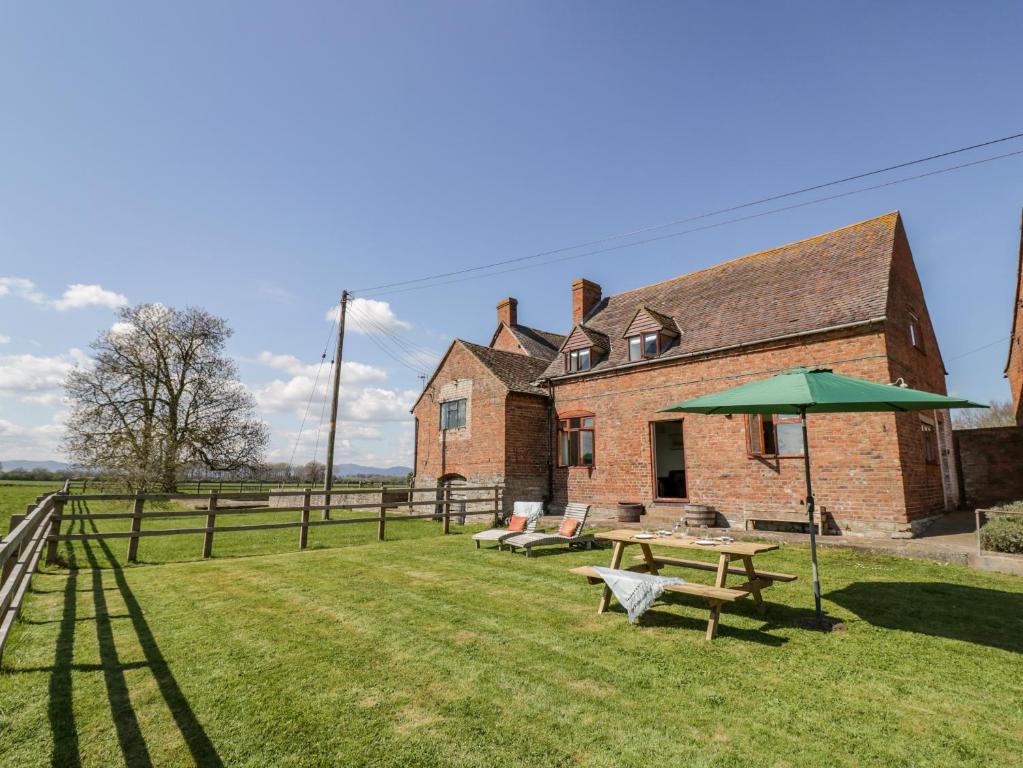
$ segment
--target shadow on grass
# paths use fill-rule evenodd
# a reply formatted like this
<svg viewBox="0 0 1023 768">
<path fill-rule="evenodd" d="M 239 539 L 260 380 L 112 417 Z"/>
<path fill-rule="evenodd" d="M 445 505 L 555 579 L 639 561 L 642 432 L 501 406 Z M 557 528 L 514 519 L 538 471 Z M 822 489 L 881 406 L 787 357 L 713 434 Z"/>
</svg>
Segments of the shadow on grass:
<svg viewBox="0 0 1023 768">
<path fill-rule="evenodd" d="M 826 598 L 853 613 L 871 625 L 897 630 L 964 641 L 1018 653 L 1023 652 L 1023 594 L 941 582 L 857 582 L 827 594 Z"/>
<path fill-rule="evenodd" d="M 54 746 L 51 765 L 74 768 L 82 764 L 72 705 L 72 672 L 102 669 L 112 716 L 125 764 L 134 768 L 144 768 L 153 764 L 132 703 L 125 675 L 127 669 L 149 668 L 196 765 L 205 768 L 222 768 L 223 763 L 181 690 L 155 639 L 138 601 L 131 590 L 121 569 L 100 569 L 100 557 L 114 560 L 107 544 L 100 539 L 94 549 L 92 542 L 82 541 L 81 551 L 90 566 L 96 628 L 100 659 L 100 665 L 77 665 L 73 663 L 75 626 L 78 621 L 76 602 L 80 572 L 73 554 L 69 553 L 67 561 L 70 568 L 65 586 L 64 607 L 49 686 L 49 716 Z M 122 664 L 118 657 L 113 628 L 107 607 L 107 592 L 112 590 L 103 583 L 105 573 L 112 575 L 145 658 L 144 662 Z M 80 503 L 77 512 L 87 513 L 87 509 Z M 86 531 L 86 522 L 79 523 L 81 533 Z M 93 532 L 97 530 L 93 521 L 88 522 Z"/>
<path fill-rule="evenodd" d="M 812 611 L 804 612 L 780 606 L 770 606 L 768 616 L 762 616 L 752 607 L 734 605 L 722 611 L 717 634 L 717 638 L 728 637 L 778 648 L 788 643 L 788 638 L 769 634 L 770 630 L 792 626 L 797 618 L 794 614 L 813 616 Z M 637 626 L 641 628 L 664 628 L 697 632 L 702 637 L 706 631 L 709 612 L 706 604 L 672 595 L 667 602 L 650 609 L 640 617 Z M 754 629 L 740 628 L 728 624 L 729 615 L 763 621 L 762 625 Z M 608 612 L 626 617 L 625 609 L 615 602 L 609 607 Z M 688 612 L 678 613 L 679 608 Z"/>
</svg>

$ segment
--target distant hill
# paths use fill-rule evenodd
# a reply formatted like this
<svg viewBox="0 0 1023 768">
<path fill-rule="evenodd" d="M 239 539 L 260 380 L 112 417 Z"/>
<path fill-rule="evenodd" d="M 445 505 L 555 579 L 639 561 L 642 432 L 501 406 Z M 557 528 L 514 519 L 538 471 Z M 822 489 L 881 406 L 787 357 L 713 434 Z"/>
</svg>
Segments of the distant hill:
<svg viewBox="0 0 1023 768">
<path fill-rule="evenodd" d="M 410 467 L 402 466 L 393 466 L 381 468 L 355 464 L 335 464 L 335 475 L 340 476 L 350 476 L 363 474 L 368 475 L 403 476 L 408 474 L 412 471 Z"/>
<path fill-rule="evenodd" d="M 335 474 L 339 476 L 367 475 L 388 476 L 404 476 L 411 472 L 411 468 L 405 466 L 375 467 L 357 464 L 343 464 L 335 464 Z M 67 463 L 49 460 L 28 460 L 13 459 L 0 461 L 1 467 L 4 471 L 42 469 L 50 471 L 70 471 L 73 466 Z"/>
<path fill-rule="evenodd" d="M 71 469 L 71 465 L 67 463 L 63 462 L 48 460 L 23 460 L 14 459 L 0 461 L 0 468 L 5 471 L 16 470 L 21 470 L 44 469 L 50 471 L 66 471 Z"/>
</svg>

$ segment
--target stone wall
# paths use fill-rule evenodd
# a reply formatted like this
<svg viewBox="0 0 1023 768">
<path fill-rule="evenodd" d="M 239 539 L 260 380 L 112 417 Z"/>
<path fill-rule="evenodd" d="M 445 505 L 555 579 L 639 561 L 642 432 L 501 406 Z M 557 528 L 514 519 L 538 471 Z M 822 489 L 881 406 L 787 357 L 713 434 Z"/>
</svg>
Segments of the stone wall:
<svg viewBox="0 0 1023 768">
<path fill-rule="evenodd" d="M 986 428 L 954 431 L 954 440 L 961 476 L 961 484 L 964 504 L 970 508 L 986 507 L 1001 502 L 1023 499 L 1023 426 Z"/>
</svg>

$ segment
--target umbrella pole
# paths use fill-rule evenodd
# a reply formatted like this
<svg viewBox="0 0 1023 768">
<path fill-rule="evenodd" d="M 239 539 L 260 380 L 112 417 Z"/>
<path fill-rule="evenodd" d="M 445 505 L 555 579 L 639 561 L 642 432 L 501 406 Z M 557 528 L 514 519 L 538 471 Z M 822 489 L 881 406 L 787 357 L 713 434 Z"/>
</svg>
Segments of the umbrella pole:
<svg viewBox="0 0 1023 768">
<path fill-rule="evenodd" d="M 804 450 L 804 459 L 806 494 L 806 502 L 808 518 L 811 549 L 812 577 L 816 619 L 819 623 L 823 624 L 823 617 L 821 605 L 821 595 L 817 555 L 815 514 L 815 502 L 812 489 L 810 463 L 809 447 L 807 431 L 806 409 L 801 407 L 800 412 Z"/>
</svg>

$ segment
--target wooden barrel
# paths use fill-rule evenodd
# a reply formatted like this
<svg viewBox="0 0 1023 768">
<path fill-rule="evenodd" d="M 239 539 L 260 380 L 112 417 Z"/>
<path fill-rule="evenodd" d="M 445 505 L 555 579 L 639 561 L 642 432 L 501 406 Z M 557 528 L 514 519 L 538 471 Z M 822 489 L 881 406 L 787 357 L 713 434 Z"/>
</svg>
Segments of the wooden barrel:
<svg viewBox="0 0 1023 768">
<path fill-rule="evenodd" d="M 688 504 L 685 508 L 685 524 L 691 526 L 700 526 L 711 527 L 715 525 L 717 520 L 717 514 L 713 507 L 700 504 Z"/>
<path fill-rule="evenodd" d="M 618 522 L 639 522 L 641 515 L 643 514 L 644 508 L 642 504 L 637 502 L 624 502 L 620 501 L 617 505 L 617 518 Z"/>
</svg>

